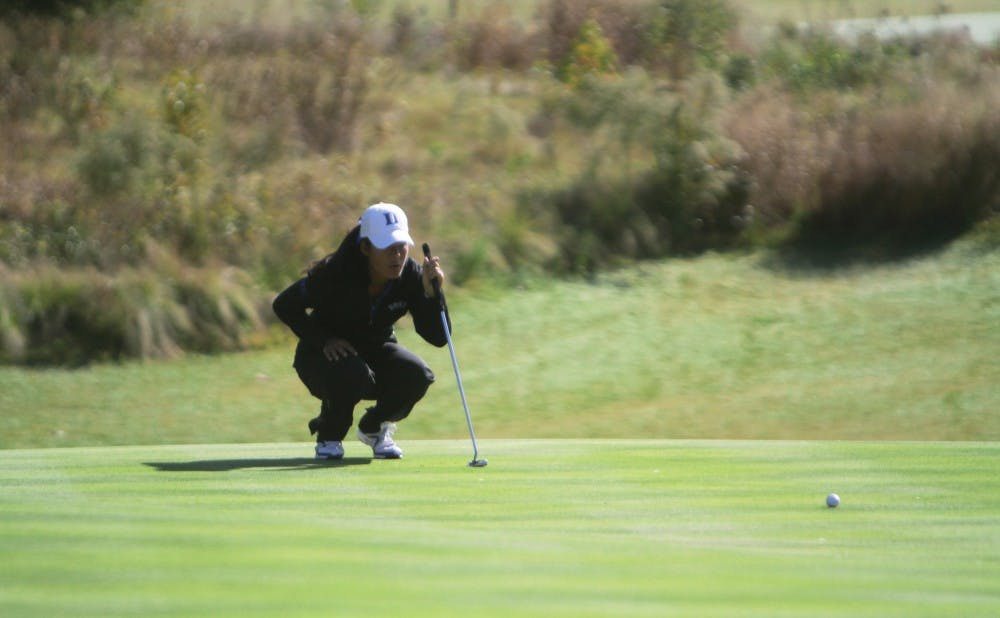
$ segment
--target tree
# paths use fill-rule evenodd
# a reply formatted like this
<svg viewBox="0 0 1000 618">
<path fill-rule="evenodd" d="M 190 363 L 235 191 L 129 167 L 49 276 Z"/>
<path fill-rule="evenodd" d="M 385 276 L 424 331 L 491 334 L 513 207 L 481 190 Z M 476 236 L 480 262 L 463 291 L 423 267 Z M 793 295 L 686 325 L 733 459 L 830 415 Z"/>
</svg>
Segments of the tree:
<svg viewBox="0 0 1000 618">
<path fill-rule="evenodd" d="M 712 66 L 718 61 L 718 57 L 725 47 L 725 36 L 737 25 L 737 15 L 725 0 L 661 0 L 651 26 L 650 33 L 654 47 L 664 54 L 672 77 L 682 79 L 691 74 L 699 62 Z"/>
</svg>

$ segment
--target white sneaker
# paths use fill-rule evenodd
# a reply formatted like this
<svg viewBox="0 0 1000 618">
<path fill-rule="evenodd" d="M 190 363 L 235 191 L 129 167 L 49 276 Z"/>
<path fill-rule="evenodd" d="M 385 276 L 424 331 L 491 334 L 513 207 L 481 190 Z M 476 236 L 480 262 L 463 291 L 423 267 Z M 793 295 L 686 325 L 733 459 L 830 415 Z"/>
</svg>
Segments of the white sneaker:
<svg viewBox="0 0 1000 618">
<path fill-rule="evenodd" d="M 315 449 L 315 455 L 316 459 L 336 460 L 342 459 L 344 455 L 344 450 L 341 441 L 327 441 L 323 442 L 317 442 Z"/>
<path fill-rule="evenodd" d="M 359 440 L 373 449 L 373 456 L 377 459 L 397 459 L 402 458 L 402 450 L 393 441 L 392 436 L 396 430 L 396 424 L 389 422 L 382 422 L 379 433 L 367 434 L 358 429 L 358 436 Z"/>
</svg>

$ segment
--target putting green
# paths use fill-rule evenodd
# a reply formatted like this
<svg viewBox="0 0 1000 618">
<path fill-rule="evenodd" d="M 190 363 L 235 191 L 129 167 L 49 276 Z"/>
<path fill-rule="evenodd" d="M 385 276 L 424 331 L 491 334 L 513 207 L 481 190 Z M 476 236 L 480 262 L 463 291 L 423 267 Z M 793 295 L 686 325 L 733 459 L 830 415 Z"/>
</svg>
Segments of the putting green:
<svg viewBox="0 0 1000 618">
<path fill-rule="evenodd" d="M 489 467 L 467 468 L 472 451 L 467 441 L 408 441 L 403 461 L 372 461 L 365 446 L 349 442 L 343 463 L 313 462 L 309 444 L 223 445 L 7 450 L 0 460 L 0 616 L 314 616 L 318 615 L 485 616 L 837 616 L 1000 615 L 1000 443 L 918 443 L 618 440 L 482 440 L 480 445 Z M 833 490 L 843 498 L 840 508 L 828 509 L 823 500 Z"/>
</svg>

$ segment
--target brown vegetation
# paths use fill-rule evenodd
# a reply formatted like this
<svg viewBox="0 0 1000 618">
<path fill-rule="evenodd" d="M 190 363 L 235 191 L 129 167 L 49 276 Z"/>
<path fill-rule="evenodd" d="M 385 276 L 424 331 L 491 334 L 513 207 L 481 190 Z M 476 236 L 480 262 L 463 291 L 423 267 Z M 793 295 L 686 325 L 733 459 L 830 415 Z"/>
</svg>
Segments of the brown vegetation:
<svg viewBox="0 0 1000 618">
<path fill-rule="evenodd" d="M 173 3 L 148 2 L 142 11 L 93 15 L 8 17 L 0 26 L 0 359 L 16 362 L 67 362 L 240 348 L 268 318 L 256 308 L 338 240 L 367 202 L 393 200 L 410 211 L 416 232 L 448 255 L 453 282 L 533 272 L 586 272 L 619 259 L 651 258 L 761 243 L 878 248 L 884 254 L 946 240 L 997 214 L 1000 125 L 997 54 L 953 37 L 844 43 L 820 31 L 781 30 L 757 48 L 739 39 L 735 14 L 725 3 L 684 0 L 549 2 L 528 19 L 492 2 L 442 20 L 401 6 L 385 17 L 338 5 L 284 27 L 262 22 L 196 25 Z"/>
</svg>

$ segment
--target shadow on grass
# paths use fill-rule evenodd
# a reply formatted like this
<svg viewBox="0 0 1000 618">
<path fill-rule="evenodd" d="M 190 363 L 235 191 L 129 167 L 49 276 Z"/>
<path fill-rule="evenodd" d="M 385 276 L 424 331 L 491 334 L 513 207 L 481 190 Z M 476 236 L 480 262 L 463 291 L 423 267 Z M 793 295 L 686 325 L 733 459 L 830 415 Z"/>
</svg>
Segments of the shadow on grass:
<svg viewBox="0 0 1000 618">
<path fill-rule="evenodd" d="M 777 273 L 796 276 L 827 275 L 858 268 L 897 264 L 932 256 L 948 248 L 957 238 L 949 236 L 905 244 L 847 243 L 840 244 L 820 241 L 811 242 L 804 240 L 786 243 L 775 248 L 762 262 L 763 266 Z"/>
<path fill-rule="evenodd" d="M 290 458 L 268 459 L 259 458 L 241 459 L 203 460 L 184 462 L 148 462 L 144 464 L 163 472 L 220 472 L 256 468 L 266 468 L 286 470 L 298 470 L 328 468 L 335 468 L 359 465 L 367 465 L 371 463 L 371 458 L 350 457 L 339 460 L 317 460 L 313 458 Z"/>
</svg>

